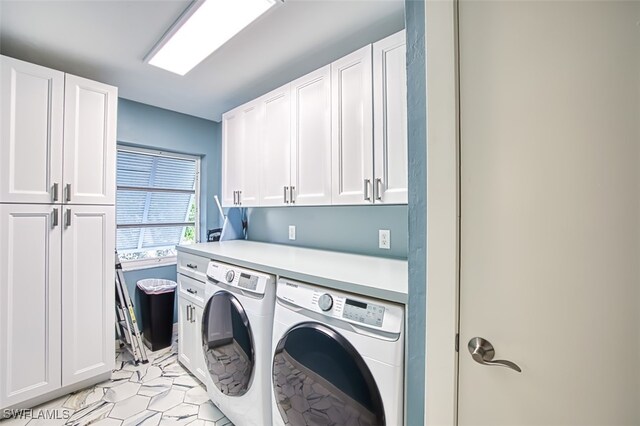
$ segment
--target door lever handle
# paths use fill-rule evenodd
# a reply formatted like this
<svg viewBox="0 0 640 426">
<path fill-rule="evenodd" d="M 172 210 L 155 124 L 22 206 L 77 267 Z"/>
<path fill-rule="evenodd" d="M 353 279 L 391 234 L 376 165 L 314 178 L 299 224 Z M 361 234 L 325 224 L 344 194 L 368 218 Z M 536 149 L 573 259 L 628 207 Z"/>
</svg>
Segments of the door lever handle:
<svg viewBox="0 0 640 426">
<path fill-rule="evenodd" d="M 495 353 L 493 345 L 488 341 L 480 337 L 473 337 L 468 344 L 468 349 L 473 359 L 480 364 L 491 366 L 500 366 L 508 368 L 518 372 L 522 371 L 518 365 L 510 361 L 504 360 L 493 360 Z"/>
</svg>

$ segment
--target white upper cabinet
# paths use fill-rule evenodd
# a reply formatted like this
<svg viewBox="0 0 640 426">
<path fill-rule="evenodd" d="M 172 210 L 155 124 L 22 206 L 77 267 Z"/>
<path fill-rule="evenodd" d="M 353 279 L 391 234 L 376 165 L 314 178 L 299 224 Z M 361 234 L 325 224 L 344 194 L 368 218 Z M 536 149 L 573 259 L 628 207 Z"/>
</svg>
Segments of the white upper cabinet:
<svg viewBox="0 0 640 426">
<path fill-rule="evenodd" d="M 0 407 L 11 406 L 59 389 L 61 385 L 61 302 L 60 298 L 61 272 L 60 246 L 61 240 L 60 206 L 42 205 L 0 204 Z M 113 340 L 110 346 L 113 352 Z"/>
<path fill-rule="evenodd" d="M 241 108 L 237 108 L 224 114 L 222 118 L 222 130 L 223 134 L 222 153 L 222 204 L 226 207 L 231 207 L 237 204 L 237 193 L 242 183 L 242 173 L 243 149 L 242 144 L 243 140 L 242 135 L 243 130 Z"/>
<path fill-rule="evenodd" d="M 240 166 L 241 174 L 241 183 L 238 188 L 238 204 L 243 207 L 259 206 L 260 195 L 259 191 L 260 167 L 260 149 L 263 127 L 263 110 L 261 100 L 256 100 L 243 106 L 241 110 L 241 120 L 243 129 L 242 134 L 242 157 Z"/>
<path fill-rule="evenodd" d="M 62 223 L 62 338 L 64 353 L 62 368 L 62 386 L 67 386 L 113 370 L 115 360 L 114 349 L 115 334 L 114 329 L 115 316 L 114 311 L 115 289 L 114 285 L 115 275 L 113 263 L 115 246 L 115 206 L 100 206 L 68 205 L 63 207 L 64 211 Z"/>
<path fill-rule="evenodd" d="M 408 200 L 407 196 L 408 176 L 407 121 L 406 50 L 405 31 L 401 31 L 373 44 L 374 152 L 375 163 L 374 170 L 374 197 L 376 203 L 395 204 L 406 204 Z"/>
<path fill-rule="evenodd" d="M 1 55 L 0 60 L 0 202 L 27 203 L 53 203 L 61 200 L 64 90 L 64 73 L 7 57 Z"/>
<path fill-rule="evenodd" d="M 64 155 L 64 202 L 75 204 L 98 204 L 111 205 L 115 204 L 116 122 L 117 106 L 117 88 L 82 78 L 67 74 L 65 85 Z"/>
<path fill-rule="evenodd" d="M 331 65 L 332 83 L 332 204 L 372 204 L 373 152 L 372 60 L 371 45 L 368 45 L 340 59 Z"/>
<path fill-rule="evenodd" d="M 280 206 L 288 204 L 291 178 L 291 126 L 290 85 L 288 84 L 262 97 L 264 123 L 263 128 L 263 136 L 260 148 L 260 180 L 261 184 L 260 191 L 260 206 Z"/>
<path fill-rule="evenodd" d="M 291 111 L 292 171 L 290 192 L 291 196 L 290 203 L 297 205 L 322 205 L 331 204 L 331 66 L 327 65 L 291 83 Z"/>
</svg>

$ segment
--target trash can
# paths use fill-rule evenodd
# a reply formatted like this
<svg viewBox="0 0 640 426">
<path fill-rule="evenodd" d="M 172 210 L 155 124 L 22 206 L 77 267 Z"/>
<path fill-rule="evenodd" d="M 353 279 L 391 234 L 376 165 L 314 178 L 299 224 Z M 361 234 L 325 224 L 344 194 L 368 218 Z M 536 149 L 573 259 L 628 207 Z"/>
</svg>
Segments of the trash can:
<svg viewBox="0 0 640 426">
<path fill-rule="evenodd" d="M 171 346 L 174 311 L 174 299 L 177 282 L 163 279 L 144 279 L 137 282 L 137 286 L 140 290 L 140 307 L 142 316 L 143 334 L 143 338 L 144 342 L 153 352 Z"/>
</svg>

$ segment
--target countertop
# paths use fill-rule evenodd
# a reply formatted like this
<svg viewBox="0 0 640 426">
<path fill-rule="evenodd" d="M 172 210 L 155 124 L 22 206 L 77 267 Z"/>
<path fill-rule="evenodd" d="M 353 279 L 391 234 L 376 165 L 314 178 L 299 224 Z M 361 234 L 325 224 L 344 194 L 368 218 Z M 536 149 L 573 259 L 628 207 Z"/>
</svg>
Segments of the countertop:
<svg viewBox="0 0 640 426">
<path fill-rule="evenodd" d="M 406 304 L 408 300 L 408 264 L 406 260 L 400 260 L 297 247 L 278 244 L 265 243 L 242 240 L 202 243 L 176 247 L 178 251 L 221 261 L 283 277 L 344 291 L 394 302 Z"/>
</svg>

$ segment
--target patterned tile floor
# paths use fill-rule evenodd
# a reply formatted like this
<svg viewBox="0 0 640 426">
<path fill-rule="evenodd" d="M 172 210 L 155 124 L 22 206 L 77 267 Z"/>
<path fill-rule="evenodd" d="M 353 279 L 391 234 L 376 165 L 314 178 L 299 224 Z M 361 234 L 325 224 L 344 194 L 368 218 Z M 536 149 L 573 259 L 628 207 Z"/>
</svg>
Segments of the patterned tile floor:
<svg viewBox="0 0 640 426">
<path fill-rule="evenodd" d="M 169 348 L 149 354 L 149 363 L 135 366 L 128 353 L 119 351 L 116 358 L 116 367 L 110 380 L 86 389 L 75 392 L 44 404 L 33 409 L 32 418 L 0 420 L 0 426 L 37 426 L 41 425 L 52 426 L 133 426 L 180 425 L 203 426 L 234 426 L 209 400 L 205 388 L 177 362 L 177 341 L 174 337 L 173 345 Z M 50 412 L 56 409 L 58 419 L 37 418 L 40 410 Z"/>
</svg>

